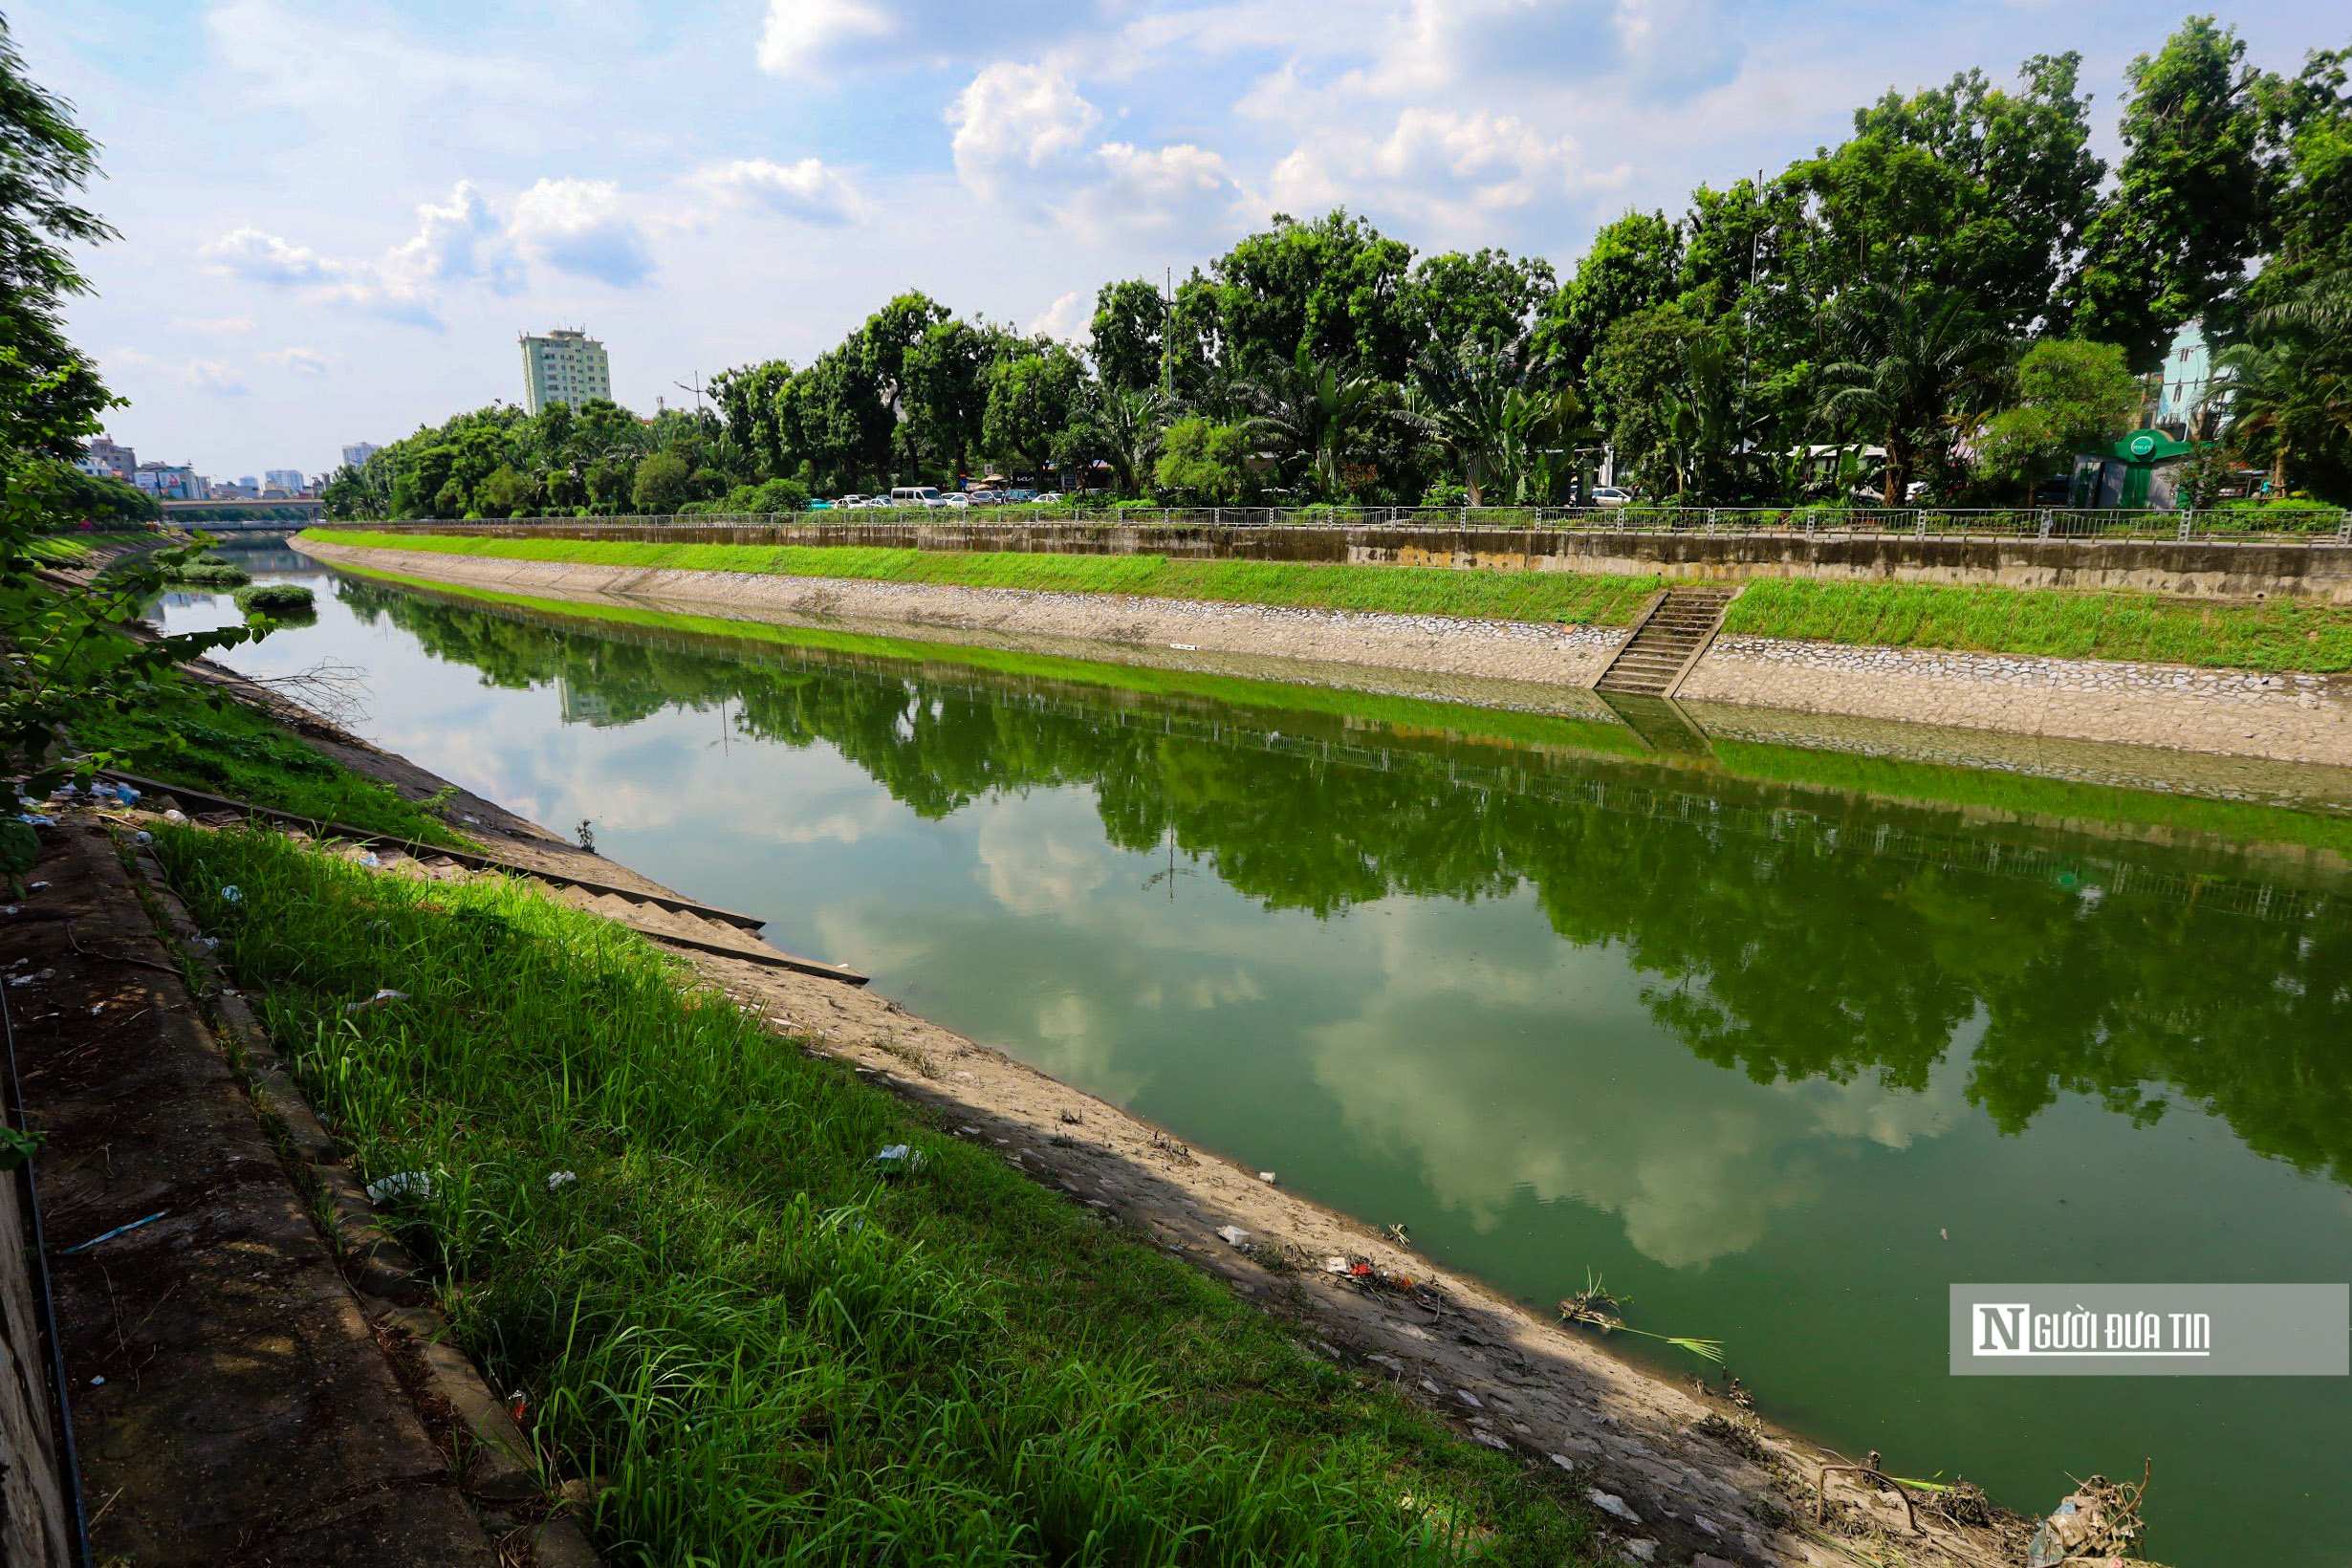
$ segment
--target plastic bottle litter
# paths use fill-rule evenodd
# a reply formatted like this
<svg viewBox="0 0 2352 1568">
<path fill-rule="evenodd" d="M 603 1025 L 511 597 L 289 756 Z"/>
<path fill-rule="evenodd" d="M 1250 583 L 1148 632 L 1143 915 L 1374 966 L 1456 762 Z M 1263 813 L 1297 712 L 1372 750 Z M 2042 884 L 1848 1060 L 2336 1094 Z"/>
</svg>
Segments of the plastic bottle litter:
<svg viewBox="0 0 2352 1568">
<path fill-rule="evenodd" d="M 245 899 L 240 887 L 235 884 L 226 884 L 220 890 L 220 896 L 224 902 L 233 905 L 241 904 Z"/>
<path fill-rule="evenodd" d="M 163 819 L 170 823 L 183 824 L 188 820 L 185 813 L 176 808 L 170 808 L 163 813 Z"/>
<path fill-rule="evenodd" d="M 413 1197 L 429 1199 L 433 1193 L 433 1183 L 429 1172 L 412 1171 L 393 1174 L 366 1185 L 365 1191 L 370 1202 L 379 1203 Z"/>
<path fill-rule="evenodd" d="M 873 1163 L 886 1174 L 920 1171 L 926 1163 L 923 1154 L 909 1145 L 902 1143 L 884 1146 L 875 1157 Z"/>
<path fill-rule="evenodd" d="M 371 997 L 361 1001 L 345 1004 L 341 1010 L 346 1014 L 353 1013 L 388 1006 L 408 999 L 405 993 L 392 989 L 381 989 Z"/>
</svg>

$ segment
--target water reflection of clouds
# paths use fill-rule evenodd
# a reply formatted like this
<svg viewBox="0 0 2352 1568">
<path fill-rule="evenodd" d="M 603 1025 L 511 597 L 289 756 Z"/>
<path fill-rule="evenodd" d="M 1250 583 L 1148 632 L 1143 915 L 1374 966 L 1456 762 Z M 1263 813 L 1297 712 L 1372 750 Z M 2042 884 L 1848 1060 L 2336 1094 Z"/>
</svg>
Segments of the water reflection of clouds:
<svg viewBox="0 0 2352 1568">
<path fill-rule="evenodd" d="M 1075 915 L 1128 857 L 1108 845 L 1091 791 L 1071 788 L 1031 791 L 976 802 L 957 815 L 976 823 L 974 871 L 991 898 L 1009 914 L 1026 917 L 1067 917 Z"/>
<path fill-rule="evenodd" d="M 1634 1248 L 1666 1267 L 1690 1268 L 1755 1246 L 1780 1216 L 1817 1202 L 1827 1190 L 1826 1163 L 1856 1158 L 1868 1144 L 1898 1149 L 1952 1126 L 1965 1107 L 1962 1073 L 1948 1061 L 1920 1095 L 1865 1082 L 1761 1085 L 1695 1058 L 1660 1031 L 1640 1003 L 1640 980 L 1607 950 L 1565 948 L 1521 911 L 1483 910 L 1481 919 L 1393 900 L 1380 929 L 1382 960 L 1355 1015 L 1305 1031 L 1317 1079 L 1337 1100 L 1351 1131 L 1370 1145 L 1411 1156 L 1433 1198 L 1489 1230 L 1522 1191 L 1547 1201 L 1577 1200 L 1619 1216 Z"/>
</svg>

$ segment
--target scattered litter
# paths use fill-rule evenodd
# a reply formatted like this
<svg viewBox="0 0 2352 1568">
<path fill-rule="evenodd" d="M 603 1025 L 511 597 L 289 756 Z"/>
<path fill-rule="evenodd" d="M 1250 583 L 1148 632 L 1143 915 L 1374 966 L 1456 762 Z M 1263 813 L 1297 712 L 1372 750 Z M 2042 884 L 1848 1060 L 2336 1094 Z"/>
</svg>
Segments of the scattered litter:
<svg viewBox="0 0 2352 1568">
<path fill-rule="evenodd" d="M 373 996 L 364 1000 L 345 1004 L 340 1011 L 347 1014 L 368 1011 L 407 1000 L 406 993 L 386 988 L 379 990 Z"/>
<path fill-rule="evenodd" d="M 29 889 L 34 891 L 45 890 L 53 884 L 47 881 L 37 881 L 28 883 Z"/>
<path fill-rule="evenodd" d="M 46 814 L 20 814 L 20 821 L 33 826 L 54 826 L 54 819 Z"/>
<path fill-rule="evenodd" d="M 914 1172 L 924 1168 L 925 1161 L 923 1154 L 909 1145 L 902 1143 L 884 1146 L 872 1162 L 886 1174 L 898 1172 Z"/>
<path fill-rule="evenodd" d="M 358 863 L 368 868 L 380 868 L 382 862 L 380 857 L 373 851 L 364 851 L 357 857 Z"/>
<path fill-rule="evenodd" d="M 382 1203 L 390 1200 L 413 1197 L 429 1199 L 433 1194 L 433 1183 L 429 1173 L 423 1171 L 394 1173 L 365 1187 L 366 1195 L 371 1203 Z"/>
<path fill-rule="evenodd" d="M 1228 1225 L 1218 1229 L 1215 1233 L 1231 1246 L 1238 1249 L 1247 1249 L 1252 1239 L 1251 1233 L 1238 1226 Z"/>
<path fill-rule="evenodd" d="M 971 1137 L 977 1137 L 982 1136 L 981 1129 L 971 1126 L 960 1126 L 955 1129 L 959 1136 Z"/>
<path fill-rule="evenodd" d="M 1638 1527 L 1643 1522 L 1637 1514 L 1618 1495 L 1595 1489 L 1588 1489 L 1588 1495 L 1591 1501 L 1603 1512 Z"/>
<path fill-rule="evenodd" d="M 1367 1291 L 1410 1295 L 1418 1305 L 1433 1311 L 1438 1309 L 1441 1298 L 1435 1287 L 1427 1281 L 1387 1272 L 1369 1258 L 1360 1255 L 1328 1257 L 1323 1264 L 1323 1271 Z"/>
<path fill-rule="evenodd" d="M 245 899 L 240 887 L 235 884 L 226 884 L 220 890 L 220 896 L 224 902 L 233 905 L 241 904 Z"/>
<path fill-rule="evenodd" d="M 90 1386 L 97 1387 L 104 1385 L 106 1379 L 101 1375 L 99 1376 L 94 1376 L 90 1381 Z"/>
<path fill-rule="evenodd" d="M 1939 1236 L 1946 1241 L 1949 1240 L 1948 1228 L 1939 1228 Z"/>
<path fill-rule="evenodd" d="M 1485 1446 L 1507 1452 L 1511 1450 L 1511 1444 L 1499 1435 L 1484 1430 L 1476 1430 L 1471 1433 L 1474 1440 Z"/>
<path fill-rule="evenodd" d="M 555 1191 L 577 1182 L 577 1174 L 569 1170 L 556 1170 L 548 1176 L 546 1185 L 549 1191 Z"/>
<path fill-rule="evenodd" d="M 1261 1171 L 1256 1174 L 1261 1182 L 1268 1185 L 1276 1185 L 1276 1173 L 1273 1171 Z"/>
<path fill-rule="evenodd" d="M 1197 651 L 1197 645 L 1183 643 L 1171 643 L 1167 645 L 1173 650 L 1182 651 Z"/>
<path fill-rule="evenodd" d="M 139 830 L 134 836 L 135 846 L 145 847 L 153 843 L 153 834 L 146 830 Z"/>
<path fill-rule="evenodd" d="M 62 1255 L 71 1255 L 84 1252 L 107 1241 L 160 1220 L 170 1211 L 165 1209 L 111 1230 L 76 1246 L 65 1249 Z"/>
<path fill-rule="evenodd" d="M 208 951 L 217 949 L 220 944 L 219 938 L 210 936 L 205 936 L 198 939 L 198 943 Z"/>
<path fill-rule="evenodd" d="M 2096 1472 L 2063 1499 L 2036 1533 L 2028 1548 L 2028 1568 L 2055 1568 L 2075 1558 L 2121 1557 L 2133 1551 L 2145 1528 L 2139 1511 L 2147 1483 L 2147 1470 L 2141 1484 L 2115 1483 Z"/>
<path fill-rule="evenodd" d="M 188 819 L 185 813 L 176 808 L 166 809 L 163 815 L 165 821 L 177 824 L 185 824 Z"/>
<path fill-rule="evenodd" d="M 1575 1467 L 1574 1461 L 1567 1456 L 1557 1453 L 1552 1453 L 1548 1455 L 1550 1461 L 1564 1471 L 1573 1473 Z"/>
</svg>

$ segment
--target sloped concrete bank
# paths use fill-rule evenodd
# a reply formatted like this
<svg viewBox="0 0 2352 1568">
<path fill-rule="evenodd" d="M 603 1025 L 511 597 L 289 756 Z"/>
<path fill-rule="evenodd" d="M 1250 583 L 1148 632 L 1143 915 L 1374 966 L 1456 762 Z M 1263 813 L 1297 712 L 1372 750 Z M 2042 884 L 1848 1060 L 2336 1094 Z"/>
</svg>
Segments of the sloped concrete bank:
<svg viewBox="0 0 2352 1568">
<path fill-rule="evenodd" d="M 1214 652 L 1586 689 L 1627 638 L 1625 630 L 1136 599 L 1112 596 L 531 561 L 350 546 L 306 537 L 299 547 L 319 560 L 424 580 L 555 599 L 623 603 L 767 621 L 866 620 L 932 628 L 1085 640 L 1128 648 Z M 2352 766 L 2352 679 L 2134 664 L 1853 646 L 1728 636 L 1717 638 L 1681 685 L 1677 699 L 2334 766 Z"/>
</svg>

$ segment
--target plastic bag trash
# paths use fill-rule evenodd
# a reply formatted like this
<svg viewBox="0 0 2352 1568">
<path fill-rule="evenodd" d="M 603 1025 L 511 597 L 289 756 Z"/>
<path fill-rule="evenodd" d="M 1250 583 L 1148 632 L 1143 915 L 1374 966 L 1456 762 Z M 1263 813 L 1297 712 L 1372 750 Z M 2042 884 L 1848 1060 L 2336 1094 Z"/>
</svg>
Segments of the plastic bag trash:
<svg viewBox="0 0 2352 1568">
<path fill-rule="evenodd" d="M 1588 1496 L 1595 1506 L 1610 1515 L 1638 1526 L 1643 1521 L 1621 1496 L 1595 1489 L 1589 1489 Z"/>
<path fill-rule="evenodd" d="M 904 1143 L 884 1146 L 875 1157 L 873 1163 L 886 1173 L 918 1171 L 925 1166 L 924 1154 Z"/>
<path fill-rule="evenodd" d="M 342 1007 L 341 1012 L 347 1014 L 370 1010 L 407 1000 L 406 993 L 392 989 L 380 989 L 371 998 L 347 1004 Z"/>
<path fill-rule="evenodd" d="M 433 1195 L 433 1183 L 429 1173 L 422 1171 L 394 1173 L 365 1187 L 366 1195 L 372 1204 L 411 1197 L 429 1198 Z"/>
<path fill-rule="evenodd" d="M 1215 1233 L 1229 1244 L 1238 1249 L 1247 1249 L 1252 1239 L 1251 1233 L 1242 1228 L 1230 1225 L 1227 1225 L 1218 1229 Z"/>
<path fill-rule="evenodd" d="M 382 862 L 380 858 L 374 851 L 364 851 L 357 858 L 359 864 L 371 868 L 380 868 Z"/>
<path fill-rule="evenodd" d="M 220 944 L 219 938 L 210 936 L 206 936 L 198 939 L 199 944 L 208 950 L 216 950 Z"/>
<path fill-rule="evenodd" d="M 176 808 L 166 809 L 163 815 L 163 819 L 170 823 L 181 824 L 185 823 L 188 819 L 185 813 Z"/>
<path fill-rule="evenodd" d="M 550 1191 L 555 1191 L 577 1182 L 577 1174 L 569 1170 L 557 1170 L 550 1174 L 547 1179 L 547 1187 Z"/>
<path fill-rule="evenodd" d="M 20 820 L 28 825 L 39 827 L 54 825 L 54 819 L 47 814 L 20 814 Z"/>
<path fill-rule="evenodd" d="M 245 898 L 240 887 L 235 884 L 226 884 L 220 890 L 220 896 L 224 902 L 233 905 L 242 904 Z"/>
</svg>

